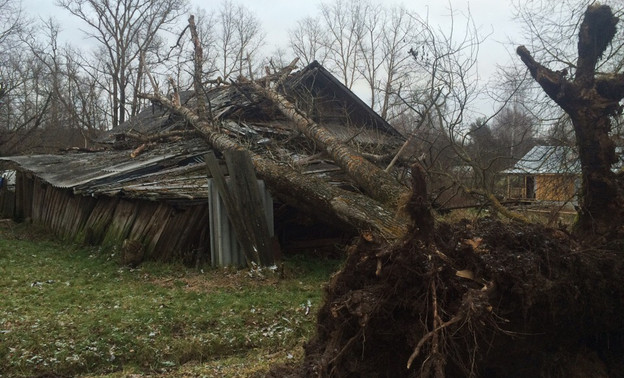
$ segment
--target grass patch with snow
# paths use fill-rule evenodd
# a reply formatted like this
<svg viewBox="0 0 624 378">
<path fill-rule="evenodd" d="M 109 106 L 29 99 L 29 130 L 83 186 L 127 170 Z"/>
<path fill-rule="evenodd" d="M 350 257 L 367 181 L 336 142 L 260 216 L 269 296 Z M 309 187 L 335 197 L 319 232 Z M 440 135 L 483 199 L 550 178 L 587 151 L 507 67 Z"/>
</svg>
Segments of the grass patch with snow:
<svg viewBox="0 0 624 378">
<path fill-rule="evenodd" d="M 268 271 L 259 272 L 243 270 L 205 268 L 199 271 L 181 266 L 147 263 L 136 269 L 120 268 L 110 253 L 67 245 L 49 240 L 33 240 L 12 228 L 0 236 L 0 376 L 51 376 L 157 374 L 200 376 L 246 376 L 265 371 L 270 363 L 287 361 L 301 357 L 301 346 L 313 331 L 316 311 L 322 296 L 322 286 L 339 265 L 338 261 L 304 258 L 293 258 L 285 262 L 284 279 Z"/>
</svg>

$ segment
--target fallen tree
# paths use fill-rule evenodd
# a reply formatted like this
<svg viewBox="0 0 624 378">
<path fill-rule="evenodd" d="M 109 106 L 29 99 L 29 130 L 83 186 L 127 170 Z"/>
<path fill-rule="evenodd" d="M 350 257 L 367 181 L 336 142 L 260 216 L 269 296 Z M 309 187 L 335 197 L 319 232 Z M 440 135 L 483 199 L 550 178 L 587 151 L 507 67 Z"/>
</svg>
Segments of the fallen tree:
<svg viewBox="0 0 624 378">
<path fill-rule="evenodd" d="M 368 231 L 383 239 L 396 239 L 404 233 L 406 227 L 404 221 L 397 215 L 396 210 L 387 206 L 364 195 L 347 191 L 331 185 L 321 179 L 308 175 L 303 175 L 284 164 L 278 164 L 257 154 L 250 151 L 253 164 L 259 177 L 265 181 L 273 193 L 292 206 L 325 220 L 340 224 L 345 227 L 357 232 Z M 231 149 L 244 149 L 244 147 L 215 127 L 209 122 L 201 119 L 192 109 L 176 104 L 160 94 L 142 94 L 141 97 L 160 104 L 172 112 L 181 116 L 199 132 L 201 136 L 211 147 L 220 152 Z"/>
<path fill-rule="evenodd" d="M 256 82 L 250 83 L 255 91 L 272 101 L 284 115 L 291 119 L 299 131 L 326 151 L 336 164 L 342 168 L 357 185 L 361 187 L 368 195 L 377 200 L 395 207 L 399 198 L 405 190 L 390 174 L 368 160 L 332 135 L 330 131 L 315 122 L 303 111 L 297 107 L 275 89 L 267 85 L 263 86 Z M 290 70 L 288 70 L 281 75 L 287 75 Z"/>
<path fill-rule="evenodd" d="M 393 244 L 371 242 L 363 238 L 349 249 L 346 264 L 331 280 L 326 290 L 324 302 L 318 312 L 316 334 L 305 346 L 305 359 L 301 365 L 277 366 L 268 374 L 275 377 L 335 377 L 358 376 L 398 377 L 609 377 L 622 376 L 624 348 L 624 289 L 620 283 L 624 270 L 624 264 L 618 252 L 583 247 L 565 232 L 533 224 L 502 222 L 491 217 L 451 224 L 439 223 L 433 232 L 419 232 L 433 229 L 433 221 L 422 190 L 424 180 L 416 178 L 413 193 L 406 206 L 413 219 L 411 228 L 405 238 Z"/>
<path fill-rule="evenodd" d="M 397 214 L 396 207 L 402 187 L 387 173 L 377 167 L 336 139 L 326 130 L 314 123 L 292 104 L 267 86 L 272 82 L 268 79 L 276 80 L 278 86 L 292 70 L 297 60 L 274 75 L 269 75 L 265 89 L 256 83 L 247 83 L 256 90 L 276 103 L 285 114 L 293 120 L 300 131 L 324 148 L 349 175 L 367 191 L 374 193 L 374 198 L 341 189 L 313 176 L 303 175 L 288 166 L 268 159 L 255 152 L 249 151 L 255 169 L 259 177 L 265 181 L 273 194 L 278 196 L 286 203 L 320 219 L 339 224 L 356 232 L 369 232 L 376 237 L 386 240 L 399 238 L 405 232 L 405 221 Z M 198 37 L 193 15 L 189 19 L 189 27 L 195 49 L 194 64 L 195 70 L 193 78 L 197 106 L 196 110 L 183 106 L 177 101 L 171 101 L 154 89 L 154 94 L 141 94 L 140 97 L 161 105 L 171 112 L 180 116 L 197 130 L 201 137 L 214 149 L 220 152 L 245 149 L 242 145 L 222 132 L 207 115 L 212 113 L 206 106 L 201 73 L 202 67 L 202 50 Z"/>
</svg>

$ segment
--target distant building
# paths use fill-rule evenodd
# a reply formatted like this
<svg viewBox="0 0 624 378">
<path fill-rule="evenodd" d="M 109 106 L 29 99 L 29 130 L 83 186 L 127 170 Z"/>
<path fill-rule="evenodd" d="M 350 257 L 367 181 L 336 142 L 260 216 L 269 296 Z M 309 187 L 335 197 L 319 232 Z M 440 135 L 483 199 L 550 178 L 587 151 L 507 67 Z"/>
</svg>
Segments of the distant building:
<svg viewBox="0 0 624 378">
<path fill-rule="evenodd" d="M 503 172 L 508 176 L 509 181 L 507 197 L 513 199 L 542 201 L 569 202 L 576 203 L 580 183 L 581 167 L 577 152 L 572 148 L 565 146 L 535 146 L 511 168 Z M 621 160 L 612 168 L 616 170 L 623 166 Z M 616 151 L 621 158 L 622 148 L 618 148 Z"/>
</svg>

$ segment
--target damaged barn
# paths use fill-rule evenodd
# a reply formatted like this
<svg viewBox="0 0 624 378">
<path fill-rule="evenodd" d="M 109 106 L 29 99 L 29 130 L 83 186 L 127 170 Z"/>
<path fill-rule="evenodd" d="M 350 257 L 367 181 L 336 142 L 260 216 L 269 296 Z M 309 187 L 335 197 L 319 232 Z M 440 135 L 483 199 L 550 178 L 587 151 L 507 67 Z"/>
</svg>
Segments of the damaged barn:
<svg viewBox="0 0 624 378">
<path fill-rule="evenodd" d="M 13 210 L 3 215 L 30 222 L 49 228 L 61 236 L 81 243 L 120 247 L 125 239 L 141 244 L 141 260 L 181 260 L 188 264 L 210 262 L 209 173 L 205 163 L 205 155 L 213 150 L 222 159 L 222 153 L 206 142 L 206 137 L 185 118 L 172 112 L 155 100 L 153 105 L 100 139 L 97 148 L 67 150 L 62 154 L 2 157 L 3 165 L 17 170 Z M 215 86 L 205 92 L 211 121 L 216 127 L 220 138 L 228 138 L 229 143 L 247 148 L 253 156 L 272 162 L 276 177 L 257 169 L 259 178 L 265 181 L 275 203 L 276 236 L 284 248 L 312 248 L 344 241 L 343 237 L 355 234 L 354 221 L 323 209 L 323 203 L 314 204 L 329 189 L 328 200 L 335 199 L 338 190 L 343 207 L 358 201 L 360 187 L 334 160 L 328 153 L 294 126 L 292 121 L 270 100 L 253 88 L 249 81 Z M 317 62 L 284 79 L 281 93 L 295 106 L 330 133 L 331 137 L 365 154 L 382 155 L 392 153 L 401 142 L 401 135 L 338 81 Z M 293 193 L 287 181 L 291 174 L 307 184 L 314 193 Z M 192 92 L 183 92 L 179 94 L 180 106 L 191 106 L 197 101 Z M 358 213 L 359 220 L 366 230 L 367 215 Z M 304 232 L 297 224 L 315 225 Z M 308 203 L 300 201 L 303 196 L 311 198 Z M 316 227 L 324 227 L 323 232 L 315 232 Z M 398 227 L 395 223 L 383 227 Z M 314 183 L 324 187 L 315 189 Z M 222 170 L 228 169 L 222 161 Z"/>
</svg>

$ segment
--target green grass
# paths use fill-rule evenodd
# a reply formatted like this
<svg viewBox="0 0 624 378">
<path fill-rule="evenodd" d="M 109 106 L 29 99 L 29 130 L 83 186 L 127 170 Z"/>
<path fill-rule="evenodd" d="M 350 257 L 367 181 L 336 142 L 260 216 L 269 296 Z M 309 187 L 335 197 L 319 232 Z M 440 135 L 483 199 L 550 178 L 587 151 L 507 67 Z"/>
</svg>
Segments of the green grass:
<svg viewBox="0 0 624 378">
<path fill-rule="evenodd" d="M 266 370 L 270 363 L 287 361 L 301 357 L 301 345 L 313 332 L 316 311 L 321 301 L 323 285 L 340 262 L 298 257 L 285 261 L 285 278 L 279 278 L 273 272 L 206 268 L 200 271 L 176 265 L 147 263 L 136 269 L 120 268 L 112 253 L 66 245 L 59 242 L 30 239 L 5 230 L 0 243 L 0 376 L 125 376 L 133 374 L 166 374 L 172 376 L 245 376 Z"/>
</svg>

